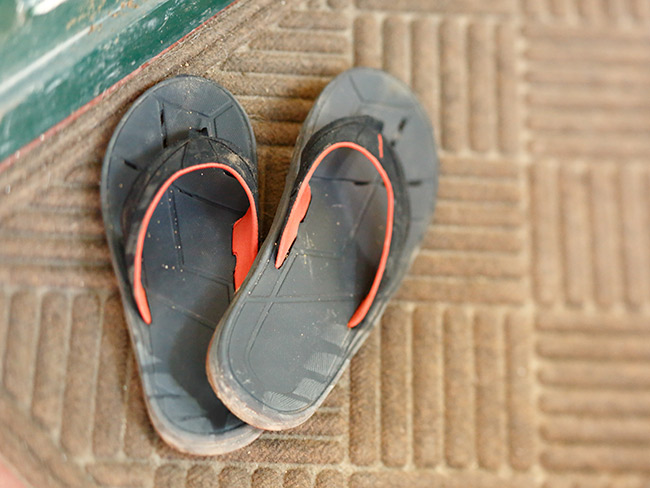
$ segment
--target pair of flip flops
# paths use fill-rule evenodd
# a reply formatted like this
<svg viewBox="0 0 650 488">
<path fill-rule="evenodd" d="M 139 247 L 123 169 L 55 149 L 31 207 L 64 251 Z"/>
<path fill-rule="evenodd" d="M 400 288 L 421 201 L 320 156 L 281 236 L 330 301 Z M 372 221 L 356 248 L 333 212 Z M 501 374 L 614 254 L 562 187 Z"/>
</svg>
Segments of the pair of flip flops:
<svg viewBox="0 0 650 488">
<path fill-rule="evenodd" d="M 206 79 L 184 76 L 169 79 L 151 88 L 136 101 L 117 127 L 106 152 L 101 183 L 102 212 L 149 414 L 155 429 L 167 443 L 184 452 L 205 455 L 225 453 L 249 444 L 265 430 L 282 430 L 304 423 L 324 400 L 373 327 L 410 265 L 433 211 L 437 186 L 437 160 L 430 121 L 408 87 L 382 71 L 358 68 L 341 74 L 325 88 L 307 117 L 297 142 L 284 192 L 270 232 L 259 249 L 259 209 L 255 138 L 245 111 L 226 89 Z"/>
</svg>

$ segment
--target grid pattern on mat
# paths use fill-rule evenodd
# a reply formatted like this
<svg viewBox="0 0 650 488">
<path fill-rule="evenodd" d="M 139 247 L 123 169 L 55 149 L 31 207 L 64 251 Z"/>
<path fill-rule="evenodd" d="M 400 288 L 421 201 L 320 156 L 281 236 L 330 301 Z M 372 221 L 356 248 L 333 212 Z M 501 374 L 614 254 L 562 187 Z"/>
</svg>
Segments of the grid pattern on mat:
<svg viewBox="0 0 650 488">
<path fill-rule="evenodd" d="M 0 173 L 0 453 L 33 487 L 351 487 L 644 487 L 650 483 L 650 95 L 650 0 L 613 0 L 241 0 L 120 85 Z M 142 91 L 168 76 L 187 72 L 214 79 L 233 91 L 250 114 L 258 142 L 264 226 L 270 226 L 298 130 L 316 96 L 332 77 L 355 64 L 383 68 L 413 86 L 434 121 L 441 154 L 440 200 L 422 249 L 395 300 L 324 406 L 304 425 L 287 432 L 266 434 L 246 449 L 216 458 L 194 458 L 171 451 L 153 432 L 146 415 L 103 234 L 98 191 L 101 160 L 112 131 L 123 112 Z"/>
</svg>

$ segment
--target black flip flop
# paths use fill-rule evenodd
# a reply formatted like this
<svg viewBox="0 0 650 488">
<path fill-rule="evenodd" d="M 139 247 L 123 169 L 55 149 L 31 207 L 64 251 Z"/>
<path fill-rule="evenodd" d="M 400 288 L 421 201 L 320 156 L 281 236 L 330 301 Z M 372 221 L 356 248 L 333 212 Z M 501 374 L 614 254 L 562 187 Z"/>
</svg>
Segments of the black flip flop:
<svg viewBox="0 0 650 488">
<path fill-rule="evenodd" d="M 114 267 L 117 276 L 149 414 L 154 427 L 166 442 L 177 449 L 191 454 L 212 455 L 231 451 L 252 442 L 262 433 L 234 416 L 213 393 L 205 373 L 205 356 L 214 330 L 254 259 L 258 244 L 258 201 L 256 151 L 252 129 L 244 111 L 230 93 L 215 83 L 198 77 L 183 76 L 165 80 L 144 93 L 125 114 L 112 136 L 104 160 L 101 185 L 102 211 Z"/>
<path fill-rule="evenodd" d="M 209 348 L 208 375 L 214 390 L 231 411 L 251 425 L 274 431 L 296 426 L 308 419 L 337 382 L 353 354 L 359 349 L 405 275 L 416 252 L 433 211 L 437 188 L 437 160 L 432 128 L 426 114 L 409 88 L 391 76 L 378 70 L 359 68 L 344 72 L 326 87 L 308 116 L 299 138 L 276 218 L 244 284 L 221 321 Z"/>
</svg>

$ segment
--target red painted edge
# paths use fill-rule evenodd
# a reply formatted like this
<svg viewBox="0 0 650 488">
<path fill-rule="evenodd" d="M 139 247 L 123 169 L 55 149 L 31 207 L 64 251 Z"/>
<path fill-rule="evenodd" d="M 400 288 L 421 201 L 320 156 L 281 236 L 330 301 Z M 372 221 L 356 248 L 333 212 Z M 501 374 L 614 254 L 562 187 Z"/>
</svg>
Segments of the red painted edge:
<svg viewBox="0 0 650 488">
<path fill-rule="evenodd" d="M 26 484 L 18 477 L 16 470 L 12 469 L 4 459 L 0 456 L 0 487 L 5 488 L 28 488 Z"/>
<path fill-rule="evenodd" d="M 231 3 L 181 38 L 147 61 L 110 87 L 62 120 L 0 162 L 0 173 L 6 170 L 10 167 L 18 160 L 23 157 L 55 134 L 62 130 L 82 115 L 136 76 L 149 65 L 179 44 L 183 43 L 188 38 L 205 27 L 205 25 L 240 1 L 241 0 L 235 0 Z"/>
</svg>

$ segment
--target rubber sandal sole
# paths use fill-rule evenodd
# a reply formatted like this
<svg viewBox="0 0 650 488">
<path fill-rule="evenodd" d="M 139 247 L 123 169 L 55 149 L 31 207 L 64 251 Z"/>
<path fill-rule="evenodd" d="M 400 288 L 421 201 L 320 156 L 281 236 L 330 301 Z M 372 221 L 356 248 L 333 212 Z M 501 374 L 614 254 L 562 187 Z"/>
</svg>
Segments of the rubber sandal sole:
<svg viewBox="0 0 650 488">
<path fill-rule="evenodd" d="M 220 324 L 209 348 L 208 376 L 213 387 L 224 403 L 241 418 L 252 425 L 269 430 L 284 430 L 305 422 L 324 400 L 366 338 L 410 266 L 433 212 L 437 193 L 438 165 L 432 127 L 424 110 L 408 87 L 384 72 L 365 68 L 356 68 L 343 73 L 325 88 L 307 117 L 296 145 L 284 192 L 272 227 L 244 284 Z M 364 324 L 349 330 L 345 324 L 372 280 L 381 249 L 381 226 L 388 207 L 381 182 L 370 165 L 349 164 L 356 156 L 342 155 L 318 169 L 312 182 L 312 202 L 287 260 L 292 260 L 283 274 L 275 267 L 277 248 L 287 218 L 300 170 L 300 157 L 306 144 L 314 134 L 339 119 L 365 115 L 382 122 L 384 139 L 401 161 L 410 205 L 410 222 L 401 253 L 390 282 Z M 344 267 L 333 269 L 336 265 L 329 257 L 345 260 L 348 253 L 352 256 Z M 354 232 L 356 244 L 337 238 Z M 339 235 L 332 225 L 342 227 Z M 342 208 L 340 212 L 333 210 L 337 204 Z M 363 207 L 363 212 L 348 210 Z M 336 287 L 342 288 L 337 297 Z"/>
<path fill-rule="evenodd" d="M 232 95 L 217 84 L 198 77 L 182 76 L 166 80 L 148 90 L 133 104 L 116 128 L 105 155 L 101 185 L 102 210 L 109 246 L 121 293 L 129 332 L 134 349 L 148 413 L 154 427 L 164 441 L 180 451 L 198 455 L 215 455 L 238 449 L 255 440 L 261 433 L 232 414 L 213 393 L 205 373 L 205 356 L 213 331 L 234 294 L 232 279 L 235 262 L 231 247 L 233 225 L 245 214 L 250 202 L 237 180 L 218 168 L 208 168 L 183 175 L 171 184 L 152 214 L 143 248 L 142 266 L 152 320 L 151 326 L 145 322 L 134 299 L 125 247 L 129 237 L 124 228 L 125 205 L 133 205 L 134 185 L 160 169 L 169 164 L 185 167 L 207 161 L 214 157 L 214 138 L 225 141 L 249 163 L 251 175 L 257 176 L 255 139 L 247 116 Z M 144 188 L 150 194 L 157 188 Z"/>
</svg>

